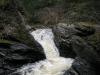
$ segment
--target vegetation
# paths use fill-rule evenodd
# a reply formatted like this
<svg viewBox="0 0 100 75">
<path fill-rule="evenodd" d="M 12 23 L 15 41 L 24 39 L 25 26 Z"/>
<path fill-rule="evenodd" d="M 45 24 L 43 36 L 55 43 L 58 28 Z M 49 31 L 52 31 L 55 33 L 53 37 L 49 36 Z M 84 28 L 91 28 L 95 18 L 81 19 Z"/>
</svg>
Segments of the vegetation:
<svg viewBox="0 0 100 75">
<path fill-rule="evenodd" d="M 0 0 L 0 6 L 5 5 L 8 3 L 9 3 L 10 0 Z"/>
<path fill-rule="evenodd" d="M 34 10 L 41 9 L 41 8 L 53 5 L 62 3 L 64 0 L 29 0 L 31 1 L 27 0 L 21 0 L 22 4 L 24 5 L 25 9 L 31 13 L 35 12 L 34 11 Z"/>
<path fill-rule="evenodd" d="M 99 10 L 95 8 L 99 8 L 99 3 L 100 1 L 90 0 L 86 1 L 88 0 L 29 0 L 31 1 L 27 0 L 22 0 L 19 2 L 21 2 L 26 11 L 29 17 L 30 14 L 30 21 L 34 23 L 41 23 L 41 22 L 42 21 L 44 20 L 45 15 L 47 15 L 49 17 L 51 17 L 52 15 L 48 14 L 50 13 L 54 13 L 58 15 L 55 16 L 53 15 L 54 17 L 56 17 L 58 18 L 54 18 L 58 20 L 56 23 L 55 21 L 54 24 L 60 22 L 84 22 L 88 21 L 89 22 L 99 23 L 100 18 L 97 16 L 100 16 L 99 11 Z M 59 11 L 61 11 L 65 13 L 61 13 L 62 15 L 63 16 L 59 16 L 60 15 L 57 13 L 59 13 Z M 51 23 L 52 25 L 52 21 L 50 21 L 50 18 L 49 21 L 47 24 L 51 22 Z M 44 16 L 44 14 L 41 14 L 41 12 L 44 13 L 42 12 L 46 13 Z M 59 19 L 59 17 L 63 17 L 62 18 L 61 20 L 61 18 Z M 51 18 L 51 20 L 52 20 L 57 21 L 55 20 Z M 43 24 L 45 24 L 45 22 L 43 22 L 42 23 Z M 61 10 L 58 9 L 61 8 Z M 55 10 L 60 10 L 58 11 L 57 11 Z M 48 20 L 47 17 L 46 20 Z M 41 17 L 39 16 L 42 15 Z"/>
<path fill-rule="evenodd" d="M 93 0 L 88 0 L 88 1 L 86 0 L 0 0 L 0 6 L 6 7 L 2 10 L 1 8 L 0 11 L 0 25 L 4 25 L 6 29 L 7 27 L 8 31 L 10 27 L 15 29 L 14 30 L 15 32 L 12 31 L 11 35 L 15 35 L 15 37 L 16 37 L 20 40 L 26 40 L 25 42 L 31 43 L 30 42 L 30 41 L 26 39 L 28 38 L 26 33 L 24 30 L 21 29 L 24 27 L 21 27 L 21 20 L 17 12 L 15 11 L 20 9 L 23 8 L 21 11 L 22 11 L 28 15 L 24 15 L 28 21 L 28 25 L 29 24 L 34 26 L 39 24 L 40 25 L 54 25 L 60 22 L 62 22 L 69 23 L 67 22 L 76 23 L 85 23 L 85 25 L 91 25 L 89 26 L 93 25 L 100 24 L 99 19 L 100 21 L 100 19 L 99 15 L 100 17 L 99 3 L 100 1 L 98 0 L 99 1 Z M 15 2 L 15 4 L 12 3 L 14 2 L 12 2 L 9 4 L 10 1 L 16 1 L 20 3 L 20 5 Z M 92 38 L 96 40 L 98 40 L 94 38 L 97 36 L 98 36 L 98 34 L 94 34 L 96 35 Z M 13 6 L 16 4 L 18 6 Z M 10 34 L 11 33 L 5 32 L 6 33 Z"/>
</svg>

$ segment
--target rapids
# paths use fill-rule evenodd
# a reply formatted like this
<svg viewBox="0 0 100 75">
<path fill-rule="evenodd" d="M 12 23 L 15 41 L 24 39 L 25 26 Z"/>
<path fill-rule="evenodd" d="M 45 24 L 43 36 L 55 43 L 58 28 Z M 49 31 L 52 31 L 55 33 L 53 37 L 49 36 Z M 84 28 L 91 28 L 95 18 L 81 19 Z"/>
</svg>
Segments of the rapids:
<svg viewBox="0 0 100 75">
<path fill-rule="evenodd" d="M 34 37 L 34 38 L 43 48 L 46 58 L 45 60 L 40 61 L 33 64 L 32 64 L 22 67 L 23 68 L 19 70 L 21 74 L 22 75 L 63 75 L 65 71 L 66 71 L 71 68 L 73 61 L 74 63 L 74 59 L 70 58 L 67 58 L 61 57 L 59 51 L 54 42 L 54 37 L 53 33 L 51 29 L 38 29 L 32 32 L 29 33 Z"/>
</svg>

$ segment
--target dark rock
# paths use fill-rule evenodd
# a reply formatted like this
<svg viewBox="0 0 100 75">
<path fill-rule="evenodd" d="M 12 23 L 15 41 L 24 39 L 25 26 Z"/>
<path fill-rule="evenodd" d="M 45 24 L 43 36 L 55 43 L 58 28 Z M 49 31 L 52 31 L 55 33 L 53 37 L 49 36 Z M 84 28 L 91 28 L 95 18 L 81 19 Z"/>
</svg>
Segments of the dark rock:
<svg viewBox="0 0 100 75">
<path fill-rule="evenodd" d="M 71 24 L 71 25 L 63 23 L 59 23 L 59 24 L 53 27 L 53 31 L 55 35 L 55 41 L 60 51 L 61 55 L 61 56 L 68 57 L 75 57 L 76 54 L 75 53 L 72 48 L 73 48 L 71 42 L 72 42 L 72 38 L 74 38 L 73 34 L 74 35 L 83 37 L 84 35 L 85 37 L 88 36 L 92 35 L 95 31 L 95 29 L 93 27 L 89 26 L 77 25 Z"/>
<path fill-rule="evenodd" d="M 91 35 L 95 33 L 95 28 L 91 26 L 80 25 L 76 25 L 75 28 L 76 29 L 78 30 L 77 35 L 80 36 L 87 36 Z"/>
<path fill-rule="evenodd" d="M 12 35 L 2 34 L 3 38 L 3 39 L 16 42 L 22 42 L 20 40 L 16 39 L 17 38 Z"/>
<path fill-rule="evenodd" d="M 74 24 L 76 25 L 72 24 L 60 23 L 59 24 L 53 27 L 54 32 L 58 35 L 60 36 L 58 37 L 66 38 L 73 35 L 82 36 L 87 36 L 91 35 L 95 33 L 95 28 L 91 26 L 78 25 Z"/>
<path fill-rule="evenodd" d="M 74 63 L 73 64 L 72 68 L 65 73 L 65 75 L 95 75 L 95 72 L 97 72 L 95 68 L 96 68 L 95 65 L 99 64 L 99 58 L 98 54 L 94 49 L 94 47 L 89 44 L 84 40 L 85 39 L 80 38 L 84 36 L 81 36 L 81 34 L 85 36 L 90 35 L 88 34 L 87 33 L 87 32 L 91 33 L 90 36 L 92 33 L 93 35 L 91 28 L 89 30 L 91 31 L 88 31 L 88 28 L 87 27 L 82 29 L 82 28 L 79 29 L 74 25 L 61 24 L 59 25 L 58 26 L 53 28 L 53 31 L 55 35 L 55 42 L 57 46 L 59 49 L 60 55 L 64 57 L 71 57 L 76 59 Z M 14 72 L 15 70 L 23 65 L 30 63 L 33 63 L 40 60 L 45 59 L 45 56 L 43 52 L 42 52 L 43 50 L 41 46 L 33 39 L 33 48 L 30 47 L 26 45 L 21 43 L 12 44 L 8 45 L 10 46 L 9 49 L 5 48 L 6 49 L 1 49 L 0 51 L 2 52 L 1 55 L 3 58 L 0 60 L 4 62 L 4 66 L 0 66 L 4 68 L 1 70 L 5 71 L 5 72 L 1 74 L 9 73 L 9 74 Z M 80 58 L 75 58 L 77 56 Z M 79 33 L 80 35 L 77 34 Z M 19 74 L 14 74 L 17 75 Z"/>
<path fill-rule="evenodd" d="M 19 50 L 24 49 L 26 49 L 24 50 L 29 49 L 31 48 L 29 47 L 24 44 L 14 44 L 16 45 L 12 45 L 11 48 L 12 49 L 16 50 L 21 49 Z"/>
<path fill-rule="evenodd" d="M 35 47 L 35 49 L 33 49 L 29 47 L 26 45 L 20 43 L 18 44 L 11 45 L 11 47 L 9 49 L 5 48 L 6 49 L 0 48 L 0 57 L 1 55 L 0 62 L 0 72 L 1 70 L 0 75 L 7 75 L 13 72 L 23 65 L 27 64 L 28 63 L 33 63 L 37 61 L 42 60 L 45 58 L 45 55 L 37 50 L 34 50 L 39 48 Z"/>
<path fill-rule="evenodd" d="M 39 21 L 45 23 L 43 24 L 48 24 L 49 22 L 53 23 L 57 22 L 58 23 L 60 19 L 58 18 L 61 18 L 61 20 L 66 19 L 65 17 L 67 16 L 69 20 L 80 21 L 91 21 L 89 22 L 100 21 L 95 18 L 100 16 L 97 15 L 99 15 L 96 9 L 96 13 L 95 11 L 95 6 L 94 4 L 100 5 L 98 2 L 99 0 L 95 2 L 94 0 L 88 2 L 84 1 L 81 2 L 80 0 L 76 2 L 77 1 L 71 0 L 71 2 L 66 0 L 62 3 L 63 0 L 60 3 L 58 0 L 57 1 L 59 4 L 62 4 L 61 6 L 60 9 L 57 7 L 52 6 L 50 7 L 48 6 L 48 2 L 49 2 L 50 6 L 53 2 L 53 5 L 57 4 L 56 3 L 54 0 L 54 2 L 50 1 L 51 0 L 44 2 L 46 1 L 42 1 L 42 4 L 42 5 L 38 3 L 41 3 L 41 1 L 40 0 L 36 1 L 36 5 L 34 7 L 34 4 L 30 10 L 30 6 L 31 8 L 30 4 L 32 3 L 30 0 L 29 4 L 26 5 L 20 4 L 24 7 L 19 6 L 21 5 L 16 2 L 18 1 L 20 3 L 21 0 L 19 1 L 17 0 L 9 0 L 10 2 L 1 7 L 0 5 L 0 38 L 1 38 L 12 41 L 17 42 L 12 44 L 10 42 L 8 43 L 1 43 L 1 40 L 0 43 L 0 75 L 6 75 L 11 74 L 18 68 L 25 64 L 32 63 L 33 63 L 40 60 L 45 59 L 45 55 L 44 55 L 42 47 L 37 43 L 34 41 L 33 37 L 28 37 L 28 33 L 27 35 L 26 33 L 23 26 L 21 26 L 22 24 L 22 20 L 18 13 L 19 12 L 20 12 L 24 15 L 22 16 L 26 16 L 26 15 L 24 12 L 23 7 L 27 8 L 31 11 L 32 10 L 32 17 L 36 17 L 35 19 L 40 17 L 40 19 Z M 75 61 L 71 69 L 64 74 L 67 75 L 96 75 L 95 72 L 99 72 L 98 73 L 97 75 L 100 75 L 99 71 L 100 65 L 100 42 L 99 36 L 100 32 L 96 32 L 100 30 L 100 26 L 95 28 L 95 25 L 94 27 L 83 25 L 71 24 L 71 25 L 64 23 L 59 23 L 58 25 L 54 25 L 53 27 L 53 31 L 55 34 L 55 42 L 58 48 L 61 55 L 61 56 L 66 57 L 70 57 L 75 58 Z M 89 37 L 87 41 L 87 37 L 88 37 L 95 33 L 99 33 L 95 35 L 95 36 L 90 39 Z M 42 25 L 37 28 L 41 28 L 42 26 L 45 28 L 49 27 L 49 25 L 46 26 Z M 37 5 L 39 10 L 33 10 L 34 9 L 32 8 L 37 9 Z M 28 15 L 27 18 L 30 17 L 29 12 L 27 15 Z M 31 18 L 32 22 L 34 19 L 35 18 Z M 67 12 L 66 7 L 68 7 L 68 11 Z M 46 6 L 46 11 L 42 10 L 45 9 Z M 96 42 L 94 43 L 91 45 L 92 42 Z M 45 16 L 45 14 L 46 12 L 47 16 Z M 74 57 L 78 56 L 78 58 L 76 58 Z M 23 2 L 26 0 L 22 0 Z M 35 0 L 32 2 L 34 3 L 35 1 Z M 67 6 L 65 6 L 66 4 L 67 2 Z M 74 9 L 71 8 L 75 7 L 74 8 Z M 28 19 L 24 20 L 27 21 L 27 20 Z M 85 40 L 83 38 L 84 36 Z M 28 39 L 32 38 L 31 39 L 31 40 Z M 14 75 L 19 75 L 17 74 L 16 74 Z M 64 6 L 63 8 L 62 5 Z M 29 8 L 26 7 L 28 7 L 29 5 Z M 34 29 L 34 24 L 33 27 Z M 97 38 L 94 37 L 99 37 Z M 79 9 L 78 7 L 79 5 Z M 89 5 L 89 9 L 88 7 Z M 35 13 L 36 11 L 36 15 Z M 39 16 L 38 14 L 39 12 Z"/>
<path fill-rule="evenodd" d="M 73 67 L 74 72 L 78 73 L 78 75 L 93 75 L 91 74 L 95 75 L 95 73 L 97 74 L 96 75 L 100 74 L 96 72 L 98 72 L 99 72 L 97 68 L 99 68 L 100 62 L 100 57 L 98 53 L 97 54 L 97 49 L 96 51 L 94 46 L 89 43 L 91 42 L 85 41 L 86 40 L 82 37 L 86 36 L 85 37 L 91 36 L 90 35 L 94 34 L 95 30 L 95 28 L 88 26 L 84 27 L 86 26 L 80 26 L 76 25 L 78 26 L 71 24 L 73 25 L 69 25 L 60 23 L 60 24 L 53 28 L 55 29 L 53 30 L 55 34 L 56 37 L 54 38 L 58 41 L 54 41 L 57 43 L 59 49 L 62 56 L 67 57 L 67 56 L 69 57 L 73 57 L 75 58 L 77 56 L 81 59 L 83 60 L 79 60 L 76 62 L 74 62 Z M 65 72 L 68 73 L 73 75 L 73 73 L 69 71 L 70 72 Z M 81 62 L 82 64 L 79 63 Z M 65 75 L 67 75 L 66 73 Z M 72 56 L 69 56 L 70 55 Z M 77 65 L 78 64 L 80 65 Z"/>
<path fill-rule="evenodd" d="M 96 64 L 97 60 L 98 59 L 99 59 L 98 53 L 96 52 L 92 46 L 87 43 L 86 42 L 86 41 L 81 38 L 77 36 L 73 36 L 72 39 L 73 50 L 78 54 L 76 55 L 78 55 L 82 58 L 88 60 L 86 61 L 93 63 L 91 62 L 95 62 Z M 96 61 L 93 61 L 94 60 Z M 98 60 L 98 62 L 99 62 L 99 61 Z"/>
<path fill-rule="evenodd" d="M 97 74 L 98 75 L 99 73 L 99 71 L 100 70 L 96 69 L 100 67 L 100 57 L 97 52 L 93 47 L 94 46 L 89 45 L 86 41 L 81 38 L 77 36 L 73 36 L 72 39 L 72 45 L 73 49 L 78 56 L 82 59 L 83 59 L 89 63 L 95 70 Z"/>
<path fill-rule="evenodd" d="M 6 43 L 0 43 L 0 48 L 10 48 L 10 45 L 12 44 Z"/>
<path fill-rule="evenodd" d="M 64 75 L 96 75 L 96 73 L 94 69 L 93 70 L 93 66 L 92 68 L 91 65 L 86 61 L 78 57 L 76 57 L 71 69 L 67 71 L 66 72 Z"/>
</svg>

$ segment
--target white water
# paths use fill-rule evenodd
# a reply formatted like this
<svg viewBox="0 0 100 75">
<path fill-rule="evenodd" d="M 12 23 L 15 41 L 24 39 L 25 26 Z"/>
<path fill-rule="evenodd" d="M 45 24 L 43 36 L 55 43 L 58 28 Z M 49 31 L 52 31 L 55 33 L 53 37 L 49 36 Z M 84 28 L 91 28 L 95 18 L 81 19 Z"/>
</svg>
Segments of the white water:
<svg viewBox="0 0 100 75">
<path fill-rule="evenodd" d="M 20 69 L 21 75 L 63 75 L 65 71 L 69 69 L 71 67 L 74 60 L 70 58 L 65 58 L 60 56 L 59 53 L 59 52 L 54 42 L 54 36 L 51 29 L 39 29 L 30 33 L 38 43 L 41 43 L 39 44 L 43 47 L 45 55 L 46 55 L 46 59 L 42 61 L 37 62 L 33 64 L 25 66 L 26 67 L 22 67 L 21 71 Z"/>
<path fill-rule="evenodd" d="M 31 34 L 35 39 L 38 43 L 40 43 L 44 50 L 44 52 L 46 56 L 47 59 L 51 59 L 54 58 L 59 57 L 59 53 L 57 47 L 55 45 L 54 40 L 53 42 L 54 36 L 51 29 L 39 29 L 37 30 L 32 32 Z"/>
</svg>

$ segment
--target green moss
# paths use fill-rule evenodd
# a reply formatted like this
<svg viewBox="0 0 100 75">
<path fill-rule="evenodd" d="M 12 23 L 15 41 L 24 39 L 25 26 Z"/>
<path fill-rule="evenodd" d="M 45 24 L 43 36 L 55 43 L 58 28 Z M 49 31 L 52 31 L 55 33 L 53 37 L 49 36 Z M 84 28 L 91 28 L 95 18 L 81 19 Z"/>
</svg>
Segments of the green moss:
<svg viewBox="0 0 100 75">
<path fill-rule="evenodd" d="M 90 40 L 93 45 L 97 45 L 100 44 L 100 32 L 96 32 L 95 34 L 90 36 L 90 37 L 88 38 L 89 42 Z"/>
<path fill-rule="evenodd" d="M 0 43 L 4 43 L 13 44 L 17 42 L 6 40 L 0 39 Z"/>
</svg>

